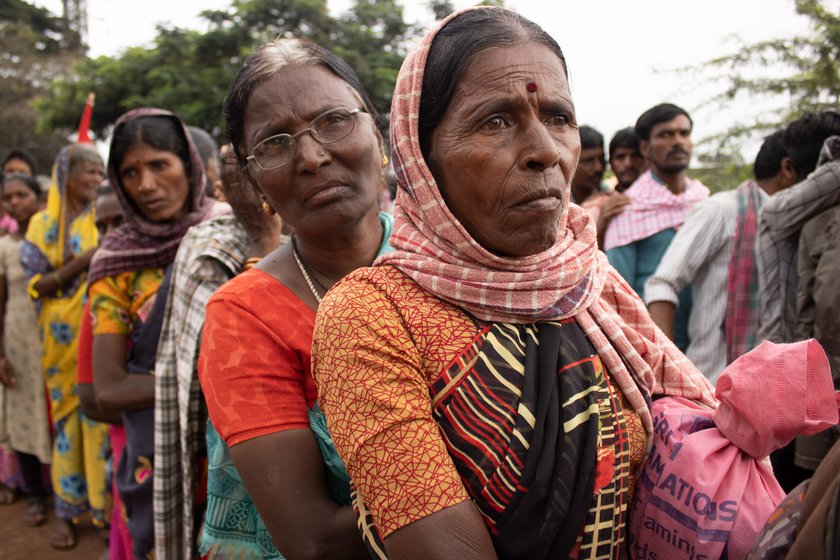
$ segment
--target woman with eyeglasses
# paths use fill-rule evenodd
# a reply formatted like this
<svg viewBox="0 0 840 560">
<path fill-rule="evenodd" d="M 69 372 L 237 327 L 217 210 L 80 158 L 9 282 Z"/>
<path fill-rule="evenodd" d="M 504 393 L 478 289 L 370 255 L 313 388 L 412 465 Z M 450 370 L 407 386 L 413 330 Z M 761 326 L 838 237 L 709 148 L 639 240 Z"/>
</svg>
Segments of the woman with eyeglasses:
<svg viewBox="0 0 840 560">
<path fill-rule="evenodd" d="M 350 505 L 349 478 L 334 448 L 316 399 L 317 393 L 310 371 L 310 347 L 317 307 L 327 290 L 344 276 L 386 252 L 393 218 L 378 211 L 378 200 L 387 161 L 373 105 L 355 73 L 342 59 L 316 45 L 293 38 L 267 43 L 250 56 L 232 84 L 225 105 L 228 136 L 247 177 L 259 190 L 264 212 L 277 212 L 294 233 L 291 240 L 218 290 L 207 305 L 198 372 L 212 425 L 229 449 L 238 473 L 229 473 L 243 481 L 271 537 L 268 543 L 259 535 L 253 549 L 244 551 L 242 557 L 281 557 L 369 558 Z M 225 530 L 224 521 L 236 511 L 232 506 L 228 512 L 207 511 L 204 530 Z M 260 548 L 273 541 L 279 553 Z M 244 505 L 250 501 L 247 495 L 238 497 Z"/>
</svg>

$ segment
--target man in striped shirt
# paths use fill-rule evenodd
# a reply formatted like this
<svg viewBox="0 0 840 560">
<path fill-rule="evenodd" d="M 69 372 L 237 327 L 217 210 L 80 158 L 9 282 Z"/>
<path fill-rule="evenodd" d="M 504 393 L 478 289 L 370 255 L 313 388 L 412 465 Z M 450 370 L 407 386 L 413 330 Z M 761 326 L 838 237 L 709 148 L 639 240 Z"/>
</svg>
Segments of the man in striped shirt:
<svg viewBox="0 0 840 560">
<path fill-rule="evenodd" d="M 737 189 L 716 194 L 695 206 L 673 239 L 654 273 L 647 282 L 645 288 L 645 299 L 653 319 L 666 335 L 673 339 L 675 316 L 679 300 L 678 295 L 687 285 L 692 287 L 693 304 L 688 323 L 689 344 L 685 354 L 713 384 L 727 363 L 724 328 L 727 300 L 727 277 L 738 215 Z M 760 196 L 764 199 L 793 184 L 797 178 L 784 149 L 781 130 L 766 138 L 754 162 L 754 174 Z"/>
</svg>

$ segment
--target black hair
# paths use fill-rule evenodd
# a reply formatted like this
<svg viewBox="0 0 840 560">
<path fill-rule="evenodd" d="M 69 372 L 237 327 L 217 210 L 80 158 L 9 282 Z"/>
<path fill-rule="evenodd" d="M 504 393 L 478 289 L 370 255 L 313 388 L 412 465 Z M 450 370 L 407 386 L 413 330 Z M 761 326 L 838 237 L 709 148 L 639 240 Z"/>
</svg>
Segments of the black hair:
<svg viewBox="0 0 840 560">
<path fill-rule="evenodd" d="M 783 138 L 785 149 L 799 180 L 802 180 L 815 169 L 823 143 L 829 136 L 840 135 L 840 112 L 833 110 L 827 110 L 819 113 L 808 113 L 792 122 L 784 129 Z"/>
<path fill-rule="evenodd" d="M 116 131 L 110 147 L 109 165 L 119 177 L 119 168 L 126 152 L 135 144 L 144 143 L 158 150 L 171 152 L 181 159 L 188 177 L 192 176 L 191 158 L 187 141 L 183 128 L 177 118 L 173 116 L 155 115 L 134 118 L 120 125 Z"/>
<path fill-rule="evenodd" d="M 651 108 L 644 112 L 638 119 L 635 125 L 635 131 L 640 140 L 649 141 L 652 130 L 658 124 L 670 121 L 682 114 L 686 116 L 693 128 L 693 122 L 688 112 L 676 105 L 669 103 L 662 103 Z"/>
<path fill-rule="evenodd" d="M 637 152 L 640 152 L 639 141 L 639 137 L 634 128 L 632 127 L 628 127 L 617 131 L 610 141 L 608 149 L 610 159 L 618 148 L 629 148 Z"/>
<path fill-rule="evenodd" d="M 594 128 L 587 125 L 579 126 L 579 133 L 580 137 L 581 149 L 599 148 L 603 149 L 604 145 L 604 136 Z"/>
<path fill-rule="evenodd" d="M 36 165 L 34 157 L 26 151 L 19 149 L 14 149 L 7 154 L 0 165 L 1 170 L 10 160 L 17 159 L 25 162 L 29 167 L 33 177 L 37 174 L 36 169 Z"/>
<path fill-rule="evenodd" d="M 424 71 L 419 111 L 418 131 L 420 144 L 426 158 L 428 139 L 432 131 L 438 126 L 450 103 L 463 74 L 478 54 L 489 49 L 514 47 L 531 42 L 548 47 L 560 60 L 567 78 L 568 74 L 565 58 L 562 50 L 555 40 L 537 24 L 514 12 L 505 9 L 489 7 L 468 11 L 456 17 L 439 30 L 431 45 Z"/>
<path fill-rule="evenodd" d="M 780 172 L 782 161 L 787 155 L 783 140 L 783 130 L 779 130 L 765 137 L 754 162 L 753 169 L 753 173 L 756 180 L 762 180 L 771 178 L 775 176 Z"/>
<path fill-rule="evenodd" d="M 40 184 L 33 176 L 20 173 L 15 173 L 4 176 L 0 185 L 0 192 L 4 192 L 7 184 L 14 180 L 20 181 L 35 194 L 36 198 L 41 196 L 42 192 Z"/>
<path fill-rule="evenodd" d="M 343 59 L 326 49 L 312 42 L 300 39 L 288 39 L 278 38 L 259 47 L 245 60 L 236 77 L 231 84 L 223 106 L 227 136 L 241 165 L 245 166 L 247 154 L 242 153 L 245 115 L 247 104 L 255 88 L 278 74 L 285 68 L 292 65 L 315 65 L 325 68 L 352 87 L 360 97 L 368 113 L 378 122 L 379 117 L 374 105 L 356 73 Z"/>
</svg>

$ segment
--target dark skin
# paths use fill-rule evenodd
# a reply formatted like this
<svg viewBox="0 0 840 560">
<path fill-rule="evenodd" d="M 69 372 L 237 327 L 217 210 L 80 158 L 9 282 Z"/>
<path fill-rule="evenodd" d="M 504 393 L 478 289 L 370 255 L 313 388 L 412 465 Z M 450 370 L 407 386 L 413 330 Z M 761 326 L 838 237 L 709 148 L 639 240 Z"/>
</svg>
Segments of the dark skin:
<svg viewBox="0 0 840 560">
<path fill-rule="evenodd" d="M 766 179 L 758 180 L 757 183 L 762 190 L 770 196 L 795 184 L 798 180 L 796 173 L 791 164 L 790 159 L 786 157 L 782 160 L 779 173 L 772 177 Z M 650 303 L 648 307 L 651 318 L 668 338 L 674 340 L 676 307 L 672 302 L 666 301 L 656 301 Z"/>
<path fill-rule="evenodd" d="M 297 137 L 297 152 L 292 162 L 272 171 L 264 171 L 252 163 L 247 166 L 248 177 L 260 191 L 262 197 L 296 233 L 297 247 L 315 282 L 327 288 L 354 269 L 370 264 L 378 251 L 383 236 L 376 203 L 381 181 L 381 137 L 368 114 L 357 114 L 354 131 L 340 141 L 322 146 L 309 133 Z M 278 549 L 289 559 L 310 558 L 362 559 L 369 558 L 356 526 L 352 508 L 340 506 L 330 499 L 323 457 L 310 429 L 292 429 L 248 440 L 231 447 L 231 456 Z M 257 143 L 276 133 L 294 133 L 309 127 L 312 119 L 325 111 L 340 107 L 352 109 L 364 106 L 352 87 L 324 68 L 311 66 L 286 66 L 278 77 L 256 87 L 246 107 L 242 152 L 249 155 Z M 273 251 L 256 266 L 282 283 L 314 311 L 318 306 L 293 257 L 290 242 Z"/>
<path fill-rule="evenodd" d="M 679 194 L 685 191 L 687 177 L 686 173 L 692 153 L 693 143 L 691 138 L 692 126 L 690 119 L 681 114 L 666 122 L 659 123 L 653 126 L 648 140 L 640 140 L 640 149 L 643 155 L 650 163 L 650 167 L 655 176 L 666 184 L 672 193 Z"/>
<path fill-rule="evenodd" d="M 107 233 L 122 223 L 122 211 L 115 192 L 112 191 L 98 197 L 96 201 L 96 224 L 99 231 L 101 241 Z M 96 421 L 120 425 L 122 421 L 121 415 L 117 413 L 104 413 L 97 404 L 93 386 L 89 383 L 78 383 L 77 390 L 81 407 L 86 416 Z"/>
<path fill-rule="evenodd" d="M 574 177 L 572 181 L 571 189 L 573 198 L 577 204 L 581 204 L 589 198 L 598 192 L 605 169 L 604 149 L 598 146 L 589 148 L 582 148 L 577 169 Z"/>
<path fill-rule="evenodd" d="M 139 210 L 152 222 L 171 222 L 182 218 L 188 213 L 189 181 L 184 164 L 175 153 L 157 149 L 139 141 L 126 150 L 121 162 L 115 162 L 121 185 Z M 100 334 L 94 336 L 93 353 L 94 390 L 97 404 L 102 412 L 109 415 L 126 411 L 146 409 L 154 405 L 155 381 L 152 375 L 132 375 L 126 371 L 126 336 L 119 334 Z"/>
</svg>

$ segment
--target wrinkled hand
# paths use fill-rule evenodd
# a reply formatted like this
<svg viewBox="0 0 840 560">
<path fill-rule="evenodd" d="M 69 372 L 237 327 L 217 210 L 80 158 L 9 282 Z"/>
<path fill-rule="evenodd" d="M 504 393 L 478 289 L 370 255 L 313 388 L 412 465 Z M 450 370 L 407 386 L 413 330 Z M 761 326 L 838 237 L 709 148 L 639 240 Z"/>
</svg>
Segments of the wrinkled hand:
<svg viewBox="0 0 840 560">
<path fill-rule="evenodd" d="M 0 382 L 3 386 L 8 387 L 16 387 L 16 378 L 12 369 L 11 365 L 6 358 L 0 358 Z"/>
</svg>

